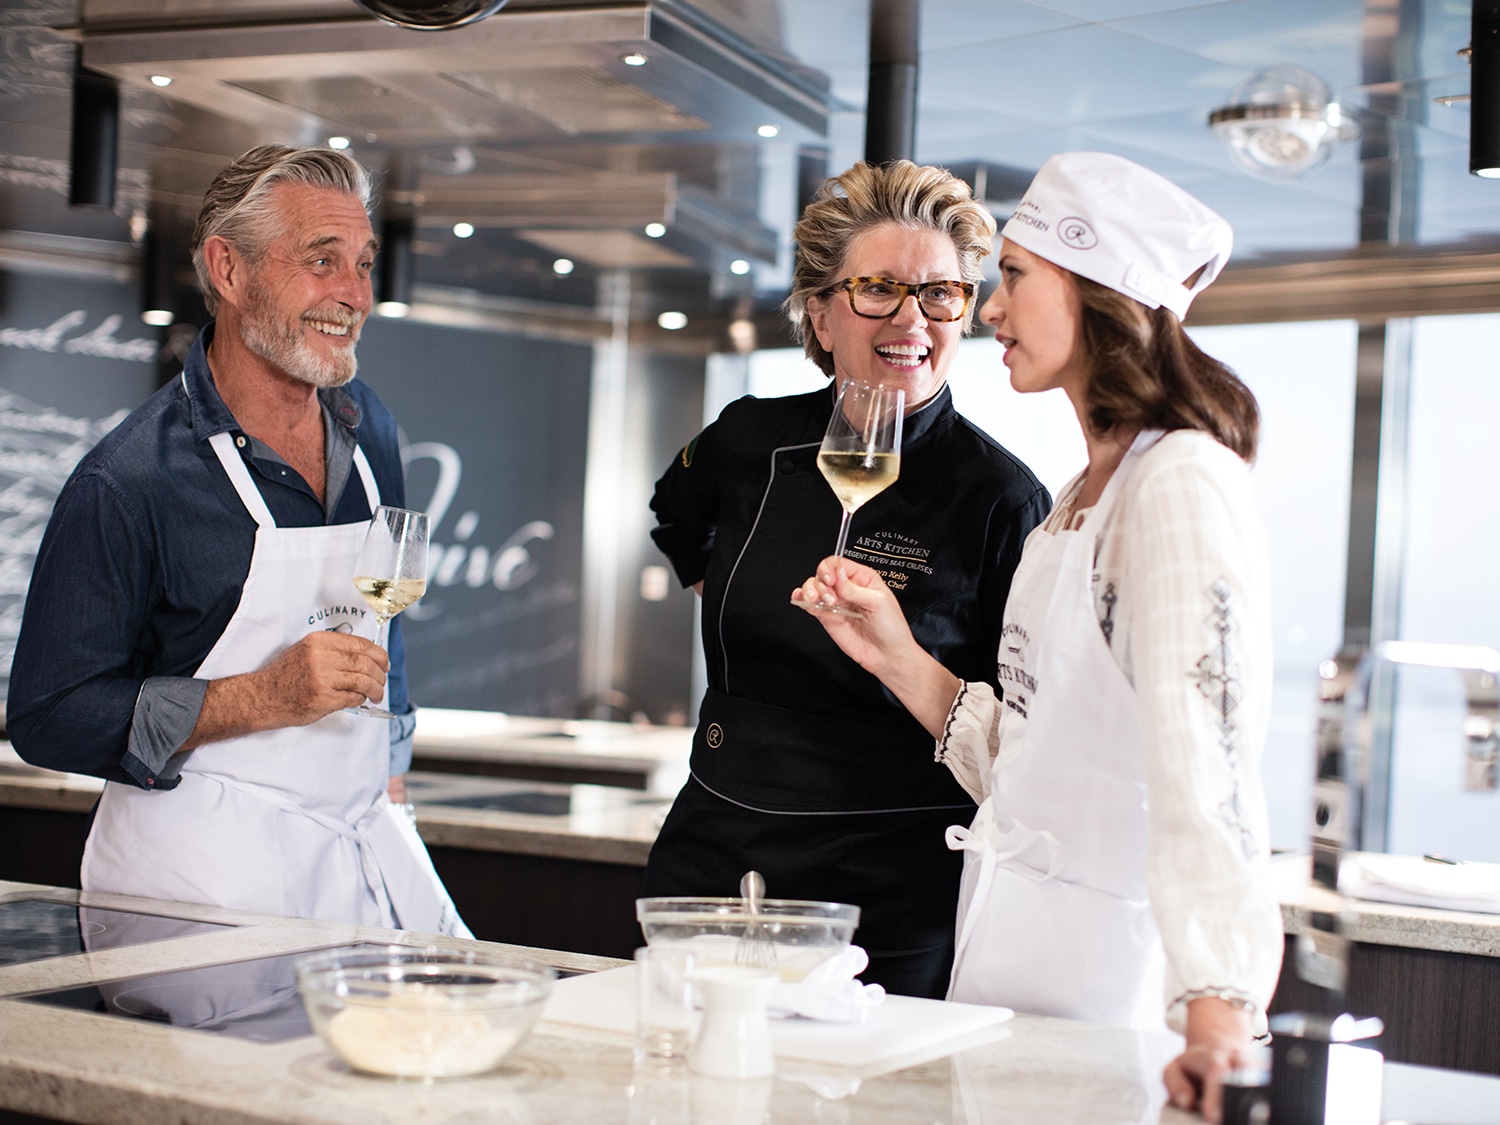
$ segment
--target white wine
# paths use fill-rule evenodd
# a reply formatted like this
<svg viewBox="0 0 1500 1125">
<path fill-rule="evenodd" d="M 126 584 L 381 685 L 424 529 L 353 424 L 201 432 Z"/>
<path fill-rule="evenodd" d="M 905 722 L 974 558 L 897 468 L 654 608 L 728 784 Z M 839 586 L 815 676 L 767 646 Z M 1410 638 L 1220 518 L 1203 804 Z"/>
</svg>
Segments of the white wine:
<svg viewBox="0 0 1500 1125">
<path fill-rule="evenodd" d="M 869 500 L 895 482 L 899 475 L 900 457 L 897 453 L 883 452 L 873 453 L 820 451 L 817 457 L 818 466 L 846 512 L 852 513 Z"/>
<path fill-rule="evenodd" d="M 394 616 L 421 598 L 425 592 L 426 578 L 385 579 L 365 576 L 355 576 L 354 585 L 379 618 L 388 618 Z"/>
</svg>

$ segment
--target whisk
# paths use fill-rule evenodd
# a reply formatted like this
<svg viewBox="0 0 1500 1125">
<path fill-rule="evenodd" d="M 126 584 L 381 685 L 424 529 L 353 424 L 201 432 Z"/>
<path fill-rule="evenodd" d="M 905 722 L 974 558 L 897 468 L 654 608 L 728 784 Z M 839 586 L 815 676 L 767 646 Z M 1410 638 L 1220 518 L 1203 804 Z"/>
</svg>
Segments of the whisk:
<svg viewBox="0 0 1500 1125">
<path fill-rule="evenodd" d="M 736 947 L 735 964 L 742 966 L 767 970 L 776 968 L 776 952 L 774 943 L 768 939 L 764 927 L 759 920 L 760 908 L 765 889 L 764 880 L 759 872 L 752 870 L 746 872 L 740 881 L 740 892 L 748 919 L 742 936 Z"/>
</svg>

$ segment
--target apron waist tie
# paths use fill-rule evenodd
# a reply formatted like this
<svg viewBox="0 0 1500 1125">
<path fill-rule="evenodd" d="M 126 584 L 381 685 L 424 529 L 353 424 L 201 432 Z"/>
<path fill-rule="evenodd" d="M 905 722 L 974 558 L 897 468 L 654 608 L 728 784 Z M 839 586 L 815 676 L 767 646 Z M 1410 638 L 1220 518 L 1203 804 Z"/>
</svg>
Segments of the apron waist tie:
<svg viewBox="0 0 1500 1125">
<path fill-rule="evenodd" d="M 991 806 L 986 802 L 977 815 L 972 829 L 957 825 L 949 826 L 945 832 L 945 843 L 950 850 L 977 853 L 980 861 L 979 876 L 967 907 L 956 945 L 955 964 L 962 955 L 983 911 L 983 906 L 990 892 L 998 865 L 1005 862 L 1007 868 L 1035 882 L 1044 882 L 1054 878 L 1060 865 L 1061 849 L 1056 837 L 1047 830 L 1031 830 L 1013 819 L 1009 829 L 1002 831 L 995 826 Z M 1007 862 L 1031 850 L 1036 845 L 1040 845 L 1046 854 L 1046 868 L 1040 869 L 1029 864 Z"/>
<path fill-rule="evenodd" d="M 216 781 L 222 785 L 275 806 L 286 812 L 306 818 L 340 837 L 351 840 L 357 845 L 362 873 L 383 914 L 392 918 L 396 916 L 379 863 L 368 836 L 369 828 L 390 802 L 386 792 L 379 793 L 374 803 L 351 825 L 329 815 L 302 806 L 270 787 L 255 786 L 222 774 L 203 772 L 200 776 Z"/>
</svg>

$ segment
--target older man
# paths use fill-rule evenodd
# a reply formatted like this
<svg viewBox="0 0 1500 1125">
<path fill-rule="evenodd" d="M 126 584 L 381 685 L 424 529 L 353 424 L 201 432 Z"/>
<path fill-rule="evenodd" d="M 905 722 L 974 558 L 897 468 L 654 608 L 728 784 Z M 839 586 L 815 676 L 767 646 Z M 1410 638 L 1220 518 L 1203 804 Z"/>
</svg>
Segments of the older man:
<svg viewBox="0 0 1500 1125">
<path fill-rule="evenodd" d="M 373 643 L 374 619 L 351 585 L 355 559 L 375 506 L 405 504 L 395 420 L 355 373 L 355 343 L 372 303 L 370 276 L 377 248 L 367 213 L 369 181 L 357 162 L 332 150 L 264 146 L 243 154 L 214 179 L 200 212 L 191 251 L 213 322 L 202 331 L 179 377 L 156 393 L 83 459 L 59 497 L 33 574 L 11 679 L 7 724 L 18 753 L 35 764 L 107 778 L 83 861 L 83 888 L 297 915 L 439 931 L 461 928 L 415 834 L 386 799 L 388 777 L 407 768 L 411 731 L 399 628 L 391 629 L 388 654 Z M 388 692 L 395 719 L 372 719 L 343 711 Z"/>
</svg>

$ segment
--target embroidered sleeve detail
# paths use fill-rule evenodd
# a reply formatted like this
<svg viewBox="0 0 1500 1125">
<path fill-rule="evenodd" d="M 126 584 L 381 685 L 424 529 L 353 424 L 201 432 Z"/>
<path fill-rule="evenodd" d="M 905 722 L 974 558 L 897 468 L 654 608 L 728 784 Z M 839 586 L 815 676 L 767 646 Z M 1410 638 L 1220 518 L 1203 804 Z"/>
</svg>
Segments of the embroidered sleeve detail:
<svg viewBox="0 0 1500 1125">
<path fill-rule="evenodd" d="M 1215 811 L 1219 818 L 1237 839 L 1246 858 L 1253 858 L 1258 852 L 1256 837 L 1247 824 L 1242 792 L 1243 766 L 1236 712 L 1243 695 L 1244 687 L 1238 652 L 1239 630 L 1233 589 L 1221 577 L 1205 592 L 1210 608 L 1204 622 L 1205 630 L 1213 639 L 1209 650 L 1200 657 L 1194 670 L 1189 674 L 1210 709 L 1229 776 L 1230 791 Z"/>
<path fill-rule="evenodd" d="M 937 743 L 935 750 L 935 762 L 944 764 L 947 760 L 949 739 L 955 719 L 969 690 L 969 685 L 967 681 L 961 681 L 959 690 L 947 716 L 942 734 Z"/>
<path fill-rule="evenodd" d="M 1114 608 L 1119 599 L 1119 594 L 1113 581 L 1106 581 L 1103 591 L 1099 596 L 1098 601 L 1104 608 L 1103 613 L 1098 622 L 1107 645 L 1112 645 L 1112 641 L 1115 624 L 1113 617 Z"/>
</svg>

